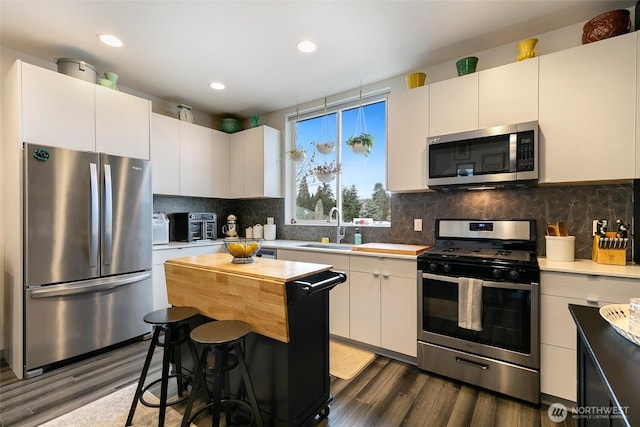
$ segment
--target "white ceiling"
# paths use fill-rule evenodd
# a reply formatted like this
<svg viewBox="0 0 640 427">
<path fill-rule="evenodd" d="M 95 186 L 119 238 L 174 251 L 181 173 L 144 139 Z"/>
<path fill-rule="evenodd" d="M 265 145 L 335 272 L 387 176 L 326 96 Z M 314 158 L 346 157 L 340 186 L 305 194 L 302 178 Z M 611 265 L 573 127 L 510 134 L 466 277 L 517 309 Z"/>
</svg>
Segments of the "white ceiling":
<svg viewBox="0 0 640 427">
<path fill-rule="evenodd" d="M 436 1 L 353 0 L 331 1 L 292 0 L 286 1 L 184 1 L 66 1 L 0 0 L 0 41 L 2 46 L 48 60 L 61 57 L 82 59 L 96 67 L 99 72 L 114 71 L 120 75 L 119 84 L 172 102 L 188 104 L 198 110 L 217 115 L 229 113 L 245 118 L 252 114 L 275 111 L 386 79 L 482 50 L 587 20 L 605 11 L 631 7 L 636 1 L 593 0 L 571 1 L 514 0 Z M 117 49 L 100 44 L 97 33 L 111 32 L 124 40 L 124 47 Z M 295 44 L 304 37 L 319 44 L 314 54 L 300 54 Z M 213 91 L 207 86 L 214 79 L 227 85 L 225 91 Z"/>
</svg>

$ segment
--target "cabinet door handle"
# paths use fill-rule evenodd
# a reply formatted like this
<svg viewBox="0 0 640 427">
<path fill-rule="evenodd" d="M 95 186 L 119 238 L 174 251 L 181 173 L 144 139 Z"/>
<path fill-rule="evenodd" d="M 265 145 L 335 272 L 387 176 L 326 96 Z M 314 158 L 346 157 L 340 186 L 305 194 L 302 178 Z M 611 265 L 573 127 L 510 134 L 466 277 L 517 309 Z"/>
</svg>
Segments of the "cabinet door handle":
<svg viewBox="0 0 640 427">
<path fill-rule="evenodd" d="M 599 297 L 596 295 L 588 295 L 586 299 L 587 303 L 593 305 L 598 305 L 599 301 Z"/>
<path fill-rule="evenodd" d="M 381 275 L 378 273 L 373 273 L 373 275 L 376 279 L 377 278 Z"/>
<path fill-rule="evenodd" d="M 384 279 L 388 279 L 389 278 L 389 274 L 382 274 L 382 276 Z"/>
</svg>

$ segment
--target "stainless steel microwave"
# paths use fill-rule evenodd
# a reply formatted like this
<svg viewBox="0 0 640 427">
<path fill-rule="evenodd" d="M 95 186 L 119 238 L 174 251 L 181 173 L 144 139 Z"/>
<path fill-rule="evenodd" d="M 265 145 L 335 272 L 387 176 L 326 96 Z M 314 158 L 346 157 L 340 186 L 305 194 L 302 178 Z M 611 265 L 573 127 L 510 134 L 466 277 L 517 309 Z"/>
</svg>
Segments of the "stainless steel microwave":
<svg viewBox="0 0 640 427">
<path fill-rule="evenodd" d="M 427 162 L 428 170 L 428 187 L 435 189 L 483 189 L 512 186 L 523 186 L 535 184 L 538 178 L 538 122 L 534 121 L 465 132 L 428 138 Z"/>
</svg>

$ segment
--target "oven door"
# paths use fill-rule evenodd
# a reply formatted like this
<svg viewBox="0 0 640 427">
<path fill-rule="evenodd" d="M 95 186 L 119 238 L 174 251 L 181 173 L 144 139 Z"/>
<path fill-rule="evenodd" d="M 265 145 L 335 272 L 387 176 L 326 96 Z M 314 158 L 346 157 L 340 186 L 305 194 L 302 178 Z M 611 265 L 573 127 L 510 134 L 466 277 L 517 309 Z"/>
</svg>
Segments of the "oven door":
<svg viewBox="0 0 640 427">
<path fill-rule="evenodd" d="M 482 332 L 458 327 L 458 278 L 427 273 L 422 273 L 422 282 L 418 289 L 419 302 L 418 307 L 418 340 L 504 361 L 536 369 L 539 368 L 539 286 L 535 284 L 522 284 L 507 282 L 484 281 L 482 295 Z"/>
</svg>

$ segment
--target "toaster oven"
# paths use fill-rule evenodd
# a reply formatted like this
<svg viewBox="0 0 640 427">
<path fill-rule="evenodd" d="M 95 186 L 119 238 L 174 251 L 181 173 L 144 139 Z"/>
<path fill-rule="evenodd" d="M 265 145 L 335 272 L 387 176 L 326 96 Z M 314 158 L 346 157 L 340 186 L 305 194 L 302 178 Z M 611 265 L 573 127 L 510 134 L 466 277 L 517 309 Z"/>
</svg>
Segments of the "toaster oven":
<svg viewBox="0 0 640 427">
<path fill-rule="evenodd" d="M 174 213 L 169 215 L 170 219 L 170 239 L 176 241 L 185 241 L 190 242 L 202 240 L 215 240 L 217 237 L 217 218 L 215 213 L 188 212 L 186 213 Z"/>
</svg>

